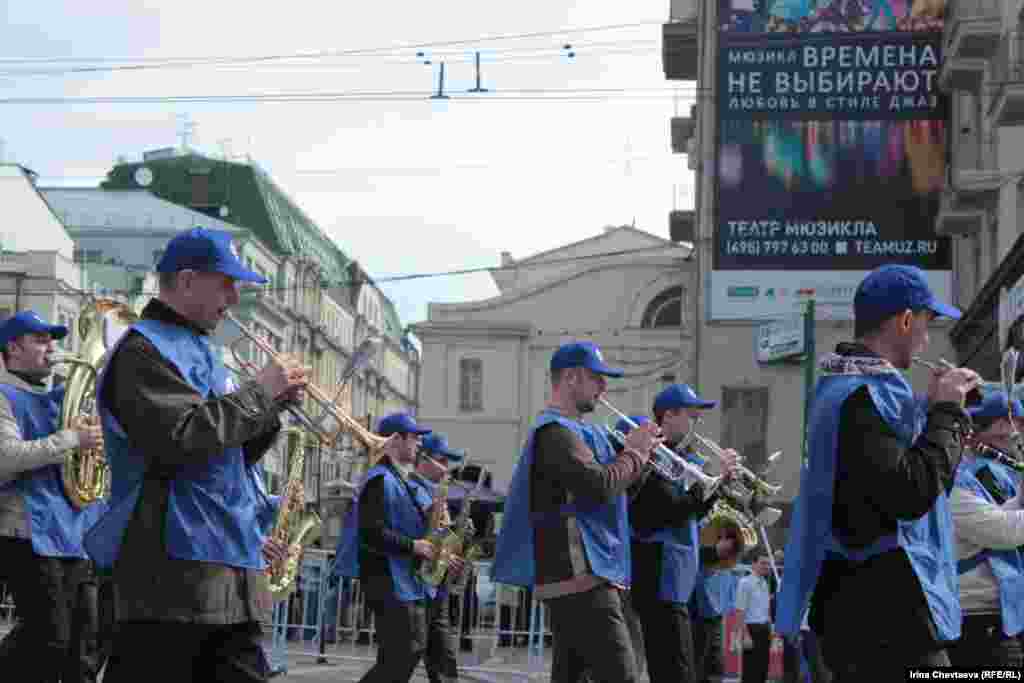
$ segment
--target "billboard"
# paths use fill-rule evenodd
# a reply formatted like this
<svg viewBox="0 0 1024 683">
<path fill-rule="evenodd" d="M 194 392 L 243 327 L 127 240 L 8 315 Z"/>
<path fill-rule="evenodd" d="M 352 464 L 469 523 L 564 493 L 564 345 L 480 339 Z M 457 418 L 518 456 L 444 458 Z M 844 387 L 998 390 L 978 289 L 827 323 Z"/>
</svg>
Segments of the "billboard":
<svg viewBox="0 0 1024 683">
<path fill-rule="evenodd" d="M 852 294 L 866 272 L 884 263 L 909 263 L 923 268 L 939 297 L 951 294 L 951 240 L 935 236 L 934 225 L 945 180 L 947 103 L 936 86 L 941 61 L 943 0 L 719 0 L 717 203 L 712 272 L 708 292 L 712 319 L 753 319 L 793 315 L 799 302 L 812 296 L 823 305 L 822 315 L 836 319 L 852 318 Z"/>
</svg>

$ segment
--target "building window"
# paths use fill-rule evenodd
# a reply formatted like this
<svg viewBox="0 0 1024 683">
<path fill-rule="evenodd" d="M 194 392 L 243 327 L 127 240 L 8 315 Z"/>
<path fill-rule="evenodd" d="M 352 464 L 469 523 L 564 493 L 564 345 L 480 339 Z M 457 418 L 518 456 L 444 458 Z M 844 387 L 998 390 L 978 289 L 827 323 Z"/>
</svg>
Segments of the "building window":
<svg viewBox="0 0 1024 683">
<path fill-rule="evenodd" d="M 722 444 L 735 449 L 744 456 L 746 465 L 756 472 L 767 464 L 767 446 L 766 442 L 770 394 L 769 387 L 723 387 L 722 403 L 723 423 Z"/>
<path fill-rule="evenodd" d="M 680 327 L 682 323 L 682 300 L 683 292 L 681 286 L 675 286 L 665 290 L 659 294 L 648 304 L 643 316 L 641 326 L 647 328 Z"/>
<path fill-rule="evenodd" d="M 462 358 L 459 363 L 460 385 L 460 410 L 466 412 L 474 412 L 483 410 L 483 383 L 482 360 L 478 358 Z"/>
</svg>

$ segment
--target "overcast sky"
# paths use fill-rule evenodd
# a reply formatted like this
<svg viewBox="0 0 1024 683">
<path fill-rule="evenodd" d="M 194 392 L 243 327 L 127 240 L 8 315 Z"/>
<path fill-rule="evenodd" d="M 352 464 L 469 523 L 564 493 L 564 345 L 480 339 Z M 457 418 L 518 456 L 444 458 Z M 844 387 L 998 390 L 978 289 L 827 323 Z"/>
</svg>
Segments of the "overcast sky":
<svg viewBox="0 0 1024 683">
<path fill-rule="evenodd" d="M 182 0 L 160 3 L 100 1 L 80 2 L 6 2 L 6 23 L 0 30 L 0 131 L 4 160 L 20 162 L 41 174 L 43 184 L 95 185 L 119 156 L 137 160 L 145 150 L 177 145 L 186 115 L 195 125 L 192 146 L 207 154 L 251 155 L 332 238 L 375 277 L 498 265 L 502 250 L 521 257 L 598 234 L 605 225 L 636 222 L 637 227 L 667 238 L 669 210 L 693 206 L 693 179 L 684 156 L 670 154 L 669 121 L 674 111 L 687 112 L 693 100 L 694 84 L 672 84 L 662 77 L 660 23 L 668 19 L 668 0 L 636 0 L 626 3 L 538 0 L 515 2 L 272 3 Z M 415 93 L 415 100 L 300 103 L 11 103 L 17 98 L 152 97 L 330 92 Z M 497 293 L 488 274 L 382 284 L 407 324 L 424 319 L 429 301 L 469 301 Z M 366 48 L 390 48 L 372 53 L 213 66 L 208 62 L 170 68 L 72 72 L 68 69 L 182 57 L 242 57 L 347 51 Z M 432 101 L 419 95 L 437 87 L 437 60 L 445 59 L 447 91 L 463 94 L 474 85 L 473 51 L 483 54 L 483 86 L 494 91 L 487 101 Z M 638 23 L 631 28 L 491 41 L 490 37 Z M 470 39 L 480 42 L 424 50 L 435 64 L 419 64 L 415 50 L 395 47 Z M 593 88 L 627 89 L 629 99 L 617 94 L 603 101 L 565 101 Z M 546 90 L 547 101 L 508 101 L 528 90 Z M 561 47 L 573 43 L 577 57 L 569 60 Z M 32 61 L 45 58 L 75 58 L 83 62 Z"/>
</svg>

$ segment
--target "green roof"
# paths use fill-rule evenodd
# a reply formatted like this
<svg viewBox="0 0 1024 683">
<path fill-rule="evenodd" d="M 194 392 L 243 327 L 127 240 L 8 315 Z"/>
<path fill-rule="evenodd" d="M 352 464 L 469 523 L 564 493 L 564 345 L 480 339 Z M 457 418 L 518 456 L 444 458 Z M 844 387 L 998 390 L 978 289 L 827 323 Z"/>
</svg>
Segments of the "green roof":
<svg viewBox="0 0 1024 683">
<path fill-rule="evenodd" d="M 145 166 L 153 172 L 153 180 L 146 188 L 161 198 L 248 229 L 277 254 L 284 256 L 303 256 L 315 261 L 323 268 L 325 281 L 341 284 L 347 280 L 345 269 L 350 260 L 334 242 L 308 217 L 302 212 L 266 173 L 253 164 L 214 159 L 192 153 L 137 162 L 117 164 L 100 185 L 105 189 L 140 189 L 134 177 L 139 166 Z M 207 177 L 200 192 L 195 189 L 195 177 Z M 229 210 L 226 216 L 219 214 L 223 206 Z"/>
</svg>

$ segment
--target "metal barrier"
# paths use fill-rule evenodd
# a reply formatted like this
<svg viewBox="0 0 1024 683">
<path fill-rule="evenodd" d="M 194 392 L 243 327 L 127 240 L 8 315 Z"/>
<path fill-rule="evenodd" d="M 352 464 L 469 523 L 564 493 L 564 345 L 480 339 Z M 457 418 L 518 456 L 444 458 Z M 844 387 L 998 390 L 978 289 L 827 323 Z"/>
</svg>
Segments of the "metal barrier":
<svg viewBox="0 0 1024 683">
<path fill-rule="evenodd" d="M 490 580 L 490 562 L 477 562 L 462 590 L 453 590 L 449 596 L 451 620 L 456 627 L 460 671 L 484 676 L 529 678 L 549 672 L 545 653 L 551 642 L 551 634 L 544 606 L 522 588 L 496 584 Z M 289 654 L 370 662 L 376 659 L 374 619 L 358 579 L 347 579 L 332 587 L 327 578 L 333 563 L 333 553 L 312 549 L 304 553 L 295 593 L 275 607 L 273 621 L 267 625 L 271 641 L 268 654 L 273 664 L 284 664 Z"/>
</svg>

